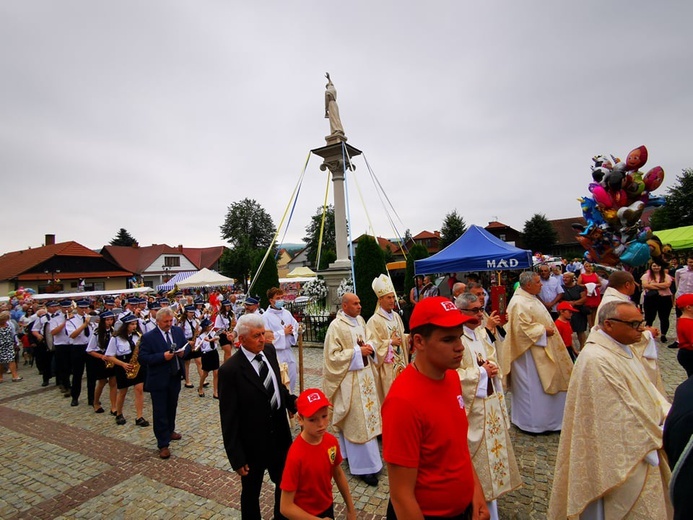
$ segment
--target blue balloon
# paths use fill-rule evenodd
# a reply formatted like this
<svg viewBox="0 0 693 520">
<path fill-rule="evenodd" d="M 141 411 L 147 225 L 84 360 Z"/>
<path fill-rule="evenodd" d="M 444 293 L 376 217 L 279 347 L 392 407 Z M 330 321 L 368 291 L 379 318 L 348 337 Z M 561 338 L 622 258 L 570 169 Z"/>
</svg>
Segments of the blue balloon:
<svg viewBox="0 0 693 520">
<path fill-rule="evenodd" d="M 627 245 L 625 250 L 621 256 L 619 257 L 622 263 L 635 267 L 644 265 L 650 260 L 650 250 L 648 244 L 635 241 Z"/>
</svg>

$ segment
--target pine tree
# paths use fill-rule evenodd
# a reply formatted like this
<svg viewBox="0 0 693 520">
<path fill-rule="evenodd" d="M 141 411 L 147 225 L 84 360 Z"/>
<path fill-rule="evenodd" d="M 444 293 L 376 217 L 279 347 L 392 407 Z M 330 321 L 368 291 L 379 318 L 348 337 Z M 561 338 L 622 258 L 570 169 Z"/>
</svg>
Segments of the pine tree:
<svg viewBox="0 0 693 520">
<path fill-rule="evenodd" d="M 556 244 L 558 239 L 557 233 L 546 218 L 544 214 L 537 213 L 529 220 L 525 222 L 522 234 L 522 241 L 525 247 L 535 252 L 541 252 L 545 254 L 551 251 Z"/>
<path fill-rule="evenodd" d="M 115 238 L 110 241 L 110 245 L 115 246 L 121 246 L 130 247 L 138 244 L 137 240 L 124 228 L 120 228 Z"/>
<path fill-rule="evenodd" d="M 454 210 L 446 215 L 441 228 L 440 249 L 443 249 L 454 242 L 466 232 L 466 224 L 463 218 L 458 214 L 456 210 Z"/>
<path fill-rule="evenodd" d="M 372 284 L 373 280 L 382 274 L 387 273 L 383 251 L 373 237 L 368 235 L 364 235 L 359 239 L 354 257 L 354 272 L 356 280 L 356 291 L 361 301 L 362 310 L 361 314 L 366 321 L 373 315 L 377 302 L 377 298 L 372 289 Z"/>
<path fill-rule="evenodd" d="M 263 267 L 253 285 L 251 292 L 254 295 L 259 295 L 261 307 L 266 308 L 269 304 L 269 300 L 267 297 L 267 291 L 273 287 L 279 287 L 279 280 L 277 266 L 273 256 L 271 254 L 267 259 Z M 252 277 L 254 278 L 266 251 L 260 250 L 256 250 L 253 255 L 252 270 Z"/>
<path fill-rule="evenodd" d="M 666 202 L 664 206 L 654 211 L 650 218 L 650 225 L 653 230 L 659 230 L 670 229 L 684 226 L 693 225 L 693 169 L 688 168 L 683 170 L 681 175 L 677 177 L 677 184 L 669 188 L 665 197 Z"/>
</svg>

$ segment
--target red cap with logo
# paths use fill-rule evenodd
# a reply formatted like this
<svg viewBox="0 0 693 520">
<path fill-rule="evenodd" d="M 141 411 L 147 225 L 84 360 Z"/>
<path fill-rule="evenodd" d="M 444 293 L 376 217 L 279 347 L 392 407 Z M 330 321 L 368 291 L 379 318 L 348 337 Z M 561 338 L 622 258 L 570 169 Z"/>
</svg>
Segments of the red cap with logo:
<svg viewBox="0 0 693 520">
<path fill-rule="evenodd" d="M 310 417 L 323 407 L 331 406 L 331 404 L 323 392 L 319 389 L 315 388 L 304 390 L 298 397 L 296 403 L 298 413 L 304 417 Z"/>
<path fill-rule="evenodd" d="M 679 308 L 683 308 L 687 306 L 693 305 L 693 293 L 687 293 L 689 294 L 684 294 L 680 296 L 676 299 L 676 306 Z"/>
<path fill-rule="evenodd" d="M 471 321 L 475 322 L 477 321 L 475 317 L 463 314 L 449 299 L 442 297 L 428 297 L 418 302 L 415 307 L 410 319 L 409 324 L 410 329 L 429 324 L 444 328 L 449 328 L 458 327 L 467 322 Z"/>
<path fill-rule="evenodd" d="M 566 301 L 562 301 L 564 302 L 560 302 L 557 306 L 557 310 L 560 311 L 566 310 L 574 312 L 580 312 L 568 302 Z"/>
</svg>

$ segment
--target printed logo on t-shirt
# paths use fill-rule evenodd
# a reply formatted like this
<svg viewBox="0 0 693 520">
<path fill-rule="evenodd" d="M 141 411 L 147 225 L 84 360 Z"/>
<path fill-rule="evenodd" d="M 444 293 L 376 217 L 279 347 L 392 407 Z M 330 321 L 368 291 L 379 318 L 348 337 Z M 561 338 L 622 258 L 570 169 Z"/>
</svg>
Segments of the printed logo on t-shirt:
<svg viewBox="0 0 693 520">
<path fill-rule="evenodd" d="M 330 461 L 331 465 L 335 463 L 337 451 L 337 446 L 333 446 L 328 449 L 328 454 Z"/>
<path fill-rule="evenodd" d="M 464 401 L 462 395 L 458 395 L 457 398 L 459 405 L 461 409 L 464 409 Z"/>
</svg>

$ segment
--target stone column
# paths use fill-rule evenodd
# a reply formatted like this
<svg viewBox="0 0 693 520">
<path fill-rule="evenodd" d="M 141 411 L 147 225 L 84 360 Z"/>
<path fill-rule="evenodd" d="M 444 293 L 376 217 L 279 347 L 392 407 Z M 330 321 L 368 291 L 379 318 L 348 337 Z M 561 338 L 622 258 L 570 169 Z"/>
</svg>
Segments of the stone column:
<svg viewBox="0 0 693 520">
<path fill-rule="evenodd" d="M 351 260 L 349 259 L 345 193 L 345 176 L 347 170 L 351 171 L 355 168 L 347 157 L 352 158 L 361 154 L 362 152 L 350 145 L 340 142 L 312 150 L 312 152 L 325 159 L 319 168 L 323 171 L 329 170 L 332 176 L 334 192 L 334 198 L 336 253 L 337 259 L 325 270 L 319 272 L 324 278 L 328 287 L 328 305 L 332 306 L 337 303 L 337 288 L 342 279 L 351 277 Z"/>
</svg>

